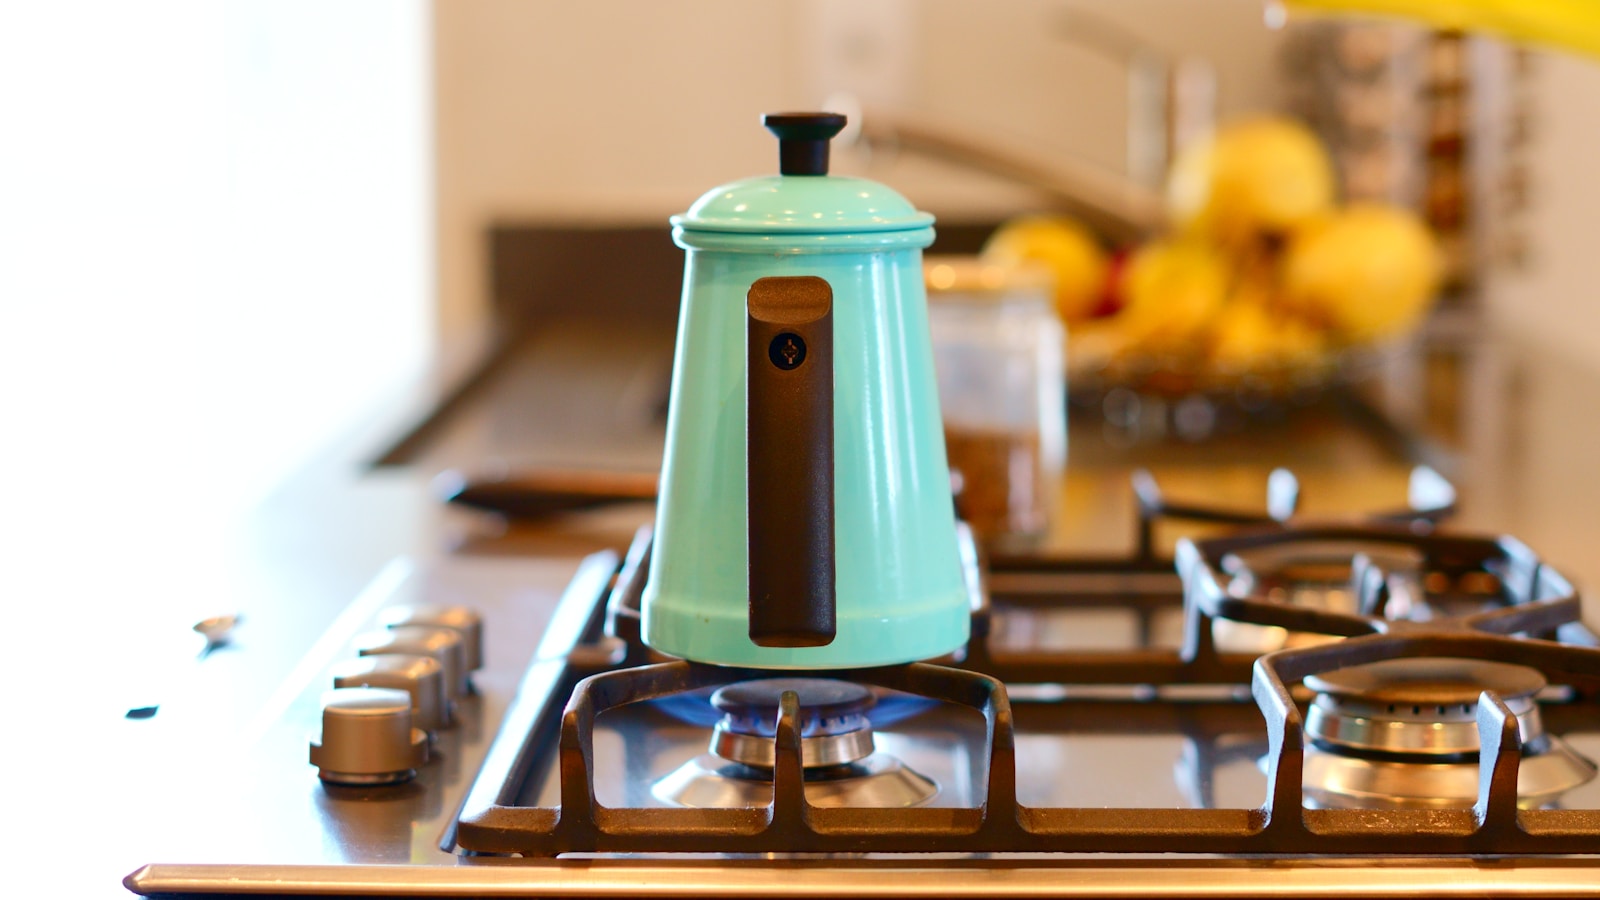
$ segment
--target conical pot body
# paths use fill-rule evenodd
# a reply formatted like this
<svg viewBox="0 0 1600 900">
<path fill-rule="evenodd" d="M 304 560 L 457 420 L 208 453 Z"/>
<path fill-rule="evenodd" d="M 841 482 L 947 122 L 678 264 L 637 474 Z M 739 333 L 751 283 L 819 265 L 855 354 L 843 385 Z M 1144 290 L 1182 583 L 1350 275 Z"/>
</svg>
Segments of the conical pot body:
<svg viewBox="0 0 1600 900">
<path fill-rule="evenodd" d="M 874 181 L 825 176 L 778 176 L 735 183 L 708 193 L 685 215 L 674 219 L 674 239 L 687 254 L 654 544 L 643 602 L 644 640 L 664 653 L 709 663 L 766 668 L 843 668 L 901 663 L 949 653 L 967 640 L 970 609 L 959 558 L 921 271 L 921 250 L 933 240 L 932 218 Z M 789 515 L 789 510 L 750 509 L 747 488 L 747 365 L 747 297 L 758 279 L 820 277 L 832 290 L 832 501 L 836 634 L 821 646 L 761 646 L 751 639 L 750 517 Z"/>
</svg>

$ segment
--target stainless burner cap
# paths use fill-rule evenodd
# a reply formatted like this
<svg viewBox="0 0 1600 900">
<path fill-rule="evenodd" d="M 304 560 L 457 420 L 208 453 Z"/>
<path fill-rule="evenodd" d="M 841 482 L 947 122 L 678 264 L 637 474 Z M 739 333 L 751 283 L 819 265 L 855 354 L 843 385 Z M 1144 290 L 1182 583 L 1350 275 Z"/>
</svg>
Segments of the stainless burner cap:
<svg viewBox="0 0 1600 900">
<path fill-rule="evenodd" d="M 1475 756 L 1479 749 L 1476 712 L 1479 695 L 1487 690 L 1498 694 L 1517 718 L 1525 750 L 1537 750 L 1544 733 L 1535 696 L 1547 683 L 1538 670 L 1509 664 L 1445 658 L 1415 658 L 1362 665 L 1304 679 L 1307 687 L 1319 692 L 1307 715 L 1306 735 L 1332 749 L 1434 756 Z"/>
<path fill-rule="evenodd" d="M 777 678 L 747 681 L 726 686 L 713 693 L 711 703 L 724 714 L 713 730 L 710 753 L 691 760 L 653 785 L 655 797 L 670 804 L 695 808 L 762 807 L 773 801 L 772 772 L 776 759 L 775 735 L 781 696 L 791 690 L 798 696 L 805 798 L 814 807 L 902 808 L 922 805 L 938 795 L 937 784 L 888 755 L 875 753 L 872 729 L 866 713 L 877 701 L 870 689 L 855 683 L 823 678 Z"/>
<path fill-rule="evenodd" d="M 808 769 L 842 765 L 870 757 L 874 748 L 871 727 L 865 712 L 876 702 L 871 692 L 862 685 L 830 679 L 786 678 L 742 682 L 719 689 L 711 698 L 712 705 L 725 714 L 713 731 L 711 751 L 723 759 L 762 769 L 772 769 L 776 758 L 774 739 L 781 695 L 791 690 L 798 695 L 802 765 Z"/>
<path fill-rule="evenodd" d="M 1494 691 L 1507 701 L 1533 696 L 1547 684 L 1544 676 L 1535 669 L 1506 663 L 1450 658 L 1408 658 L 1355 666 L 1305 678 L 1304 684 L 1320 694 L 1342 698 L 1356 698 L 1378 703 L 1437 705 L 1476 704 L 1481 691 Z"/>
<path fill-rule="evenodd" d="M 1305 679 L 1306 686 L 1318 692 L 1306 716 L 1305 789 L 1312 801 L 1323 806 L 1373 808 L 1464 808 L 1477 801 L 1479 740 L 1476 717 L 1479 694 L 1489 690 L 1499 695 L 1516 717 L 1524 748 L 1518 777 L 1519 805 L 1536 808 L 1594 777 L 1596 768 L 1556 737 L 1545 734 L 1536 695 L 1547 684 L 1542 674 L 1532 668 L 1493 662 L 1439 658 L 1415 658 L 1357 666 Z"/>
</svg>

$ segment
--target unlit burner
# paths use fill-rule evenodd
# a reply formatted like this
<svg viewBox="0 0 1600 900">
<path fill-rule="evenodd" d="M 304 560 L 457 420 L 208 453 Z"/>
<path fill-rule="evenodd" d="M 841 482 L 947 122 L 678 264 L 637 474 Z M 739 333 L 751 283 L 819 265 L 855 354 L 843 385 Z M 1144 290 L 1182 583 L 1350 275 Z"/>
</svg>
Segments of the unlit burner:
<svg viewBox="0 0 1600 900">
<path fill-rule="evenodd" d="M 1307 715 L 1304 784 L 1308 799 L 1320 806 L 1350 808 L 1469 808 L 1478 800 L 1480 742 L 1476 719 L 1477 700 L 1483 691 L 1495 692 L 1517 718 L 1523 749 L 1518 779 L 1519 805 L 1527 809 L 1548 805 L 1563 793 L 1594 778 L 1596 768 L 1556 736 L 1545 733 L 1536 696 L 1547 685 L 1544 676 L 1534 669 L 1501 663 L 1444 658 L 1420 658 L 1388 661 L 1353 667 L 1305 679 L 1306 686 L 1317 692 Z"/>
<path fill-rule="evenodd" d="M 923 804 L 937 794 L 937 785 L 886 754 L 876 753 L 871 724 L 866 713 L 876 702 L 871 690 L 856 683 L 820 678 L 785 678 L 748 681 L 725 686 L 714 693 L 710 702 L 723 716 L 713 729 L 709 753 L 695 758 L 656 783 L 652 791 L 658 799 L 676 805 L 704 808 L 761 807 L 772 801 L 772 784 L 776 753 L 774 738 L 782 694 L 793 691 L 798 697 L 802 761 L 807 799 L 813 806 L 906 807 Z"/>
</svg>

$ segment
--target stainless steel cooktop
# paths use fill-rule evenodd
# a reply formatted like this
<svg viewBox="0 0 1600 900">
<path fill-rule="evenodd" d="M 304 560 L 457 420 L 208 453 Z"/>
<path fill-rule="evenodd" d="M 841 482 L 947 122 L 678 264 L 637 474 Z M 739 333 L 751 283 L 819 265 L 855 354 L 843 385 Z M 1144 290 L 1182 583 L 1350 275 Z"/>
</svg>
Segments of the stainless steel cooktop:
<svg viewBox="0 0 1600 900">
<path fill-rule="evenodd" d="M 969 558 L 976 636 L 963 655 L 927 664 L 843 673 L 849 687 L 763 683 L 773 675 L 661 660 L 637 642 L 637 600 L 650 542 L 585 559 L 554 609 L 520 592 L 517 560 L 452 559 L 425 573 L 397 561 L 344 614 L 289 683 L 236 768 L 254 774 L 238 799 L 195 819 L 193 833 L 169 840 L 176 854 L 128 876 L 139 893 L 237 892 L 531 896 L 721 894 L 975 895 L 1600 894 L 1600 704 L 1600 654 L 1564 578 L 1511 538 L 1458 535 L 1437 525 L 1454 501 L 1424 480 L 1411 506 L 1355 524 L 1294 521 L 1292 497 L 1258 513 L 1170 504 L 1150 482 L 1139 484 L 1144 523 L 1128 555 L 1093 559 Z M 413 779 L 391 787 L 325 784 L 307 760 L 333 670 L 406 609 L 470 607 L 482 620 L 483 663 Z M 1157 519 L 1208 521 L 1212 537 L 1180 544 L 1177 560 L 1158 558 L 1148 537 Z"/>
</svg>

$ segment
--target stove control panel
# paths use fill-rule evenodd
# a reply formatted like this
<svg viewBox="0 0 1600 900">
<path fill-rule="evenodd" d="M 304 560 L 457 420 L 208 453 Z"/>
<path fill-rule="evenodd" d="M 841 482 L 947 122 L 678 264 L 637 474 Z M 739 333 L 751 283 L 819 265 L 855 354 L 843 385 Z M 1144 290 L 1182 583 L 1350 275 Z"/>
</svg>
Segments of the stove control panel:
<svg viewBox="0 0 1600 900">
<path fill-rule="evenodd" d="M 310 763 L 318 767 L 320 778 L 325 782 L 344 785 L 380 785 L 409 781 L 428 759 L 427 734 L 412 726 L 412 703 L 410 695 L 400 690 L 369 687 L 331 689 L 323 698 L 322 732 L 310 745 Z"/>
<path fill-rule="evenodd" d="M 405 625 L 364 634 L 356 637 L 356 648 L 360 656 L 399 655 L 432 657 L 441 667 L 446 694 L 453 700 L 459 700 L 469 693 L 469 673 L 460 632 L 448 627 Z"/>
<path fill-rule="evenodd" d="M 364 687 L 378 687 L 405 691 L 411 699 L 413 725 L 431 735 L 451 723 L 453 716 L 453 707 L 445 689 L 441 665 L 432 657 L 402 654 L 383 654 L 361 657 L 338 664 L 332 671 L 335 688 Z"/>
<path fill-rule="evenodd" d="M 409 626 L 443 627 L 457 631 L 461 638 L 464 663 L 467 671 L 475 671 L 483 667 L 483 637 L 481 616 L 475 611 L 463 606 L 450 606 L 430 604 L 410 604 L 390 607 L 380 612 L 377 620 L 386 627 L 392 629 Z"/>
<path fill-rule="evenodd" d="M 384 628 L 359 635 L 352 642 L 358 656 L 332 666 L 333 689 L 323 696 L 321 735 L 311 743 L 311 759 L 324 783 L 369 786 L 405 783 L 415 777 L 438 742 L 438 732 L 457 724 L 456 706 L 474 692 L 470 673 L 482 666 L 482 622 L 478 613 L 465 607 L 437 605 L 400 605 L 381 609 L 375 621 Z"/>
</svg>

